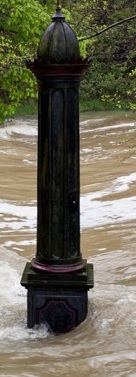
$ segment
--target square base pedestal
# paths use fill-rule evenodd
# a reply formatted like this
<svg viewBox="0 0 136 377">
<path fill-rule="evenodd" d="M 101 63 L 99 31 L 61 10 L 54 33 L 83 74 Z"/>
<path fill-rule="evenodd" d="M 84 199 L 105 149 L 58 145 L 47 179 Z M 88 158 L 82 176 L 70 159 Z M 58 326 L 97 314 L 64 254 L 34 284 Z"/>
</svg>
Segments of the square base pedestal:
<svg viewBox="0 0 136 377">
<path fill-rule="evenodd" d="M 86 267 L 81 271 L 64 274 L 44 273 L 35 272 L 31 268 L 30 262 L 29 264 L 28 262 L 22 275 L 21 285 L 28 289 L 27 296 L 27 322 L 28 328 L 33 328 L 36 324 L 39 325 L 45 323 L 50 331 L 57 334 L 65 333 L 73 329 L 86 319 L 88 303 L 87 292 L 91 287 L 92 289 L 94 284 L 93 271 L 93 264 L 86 264 Z"/>
</svg>

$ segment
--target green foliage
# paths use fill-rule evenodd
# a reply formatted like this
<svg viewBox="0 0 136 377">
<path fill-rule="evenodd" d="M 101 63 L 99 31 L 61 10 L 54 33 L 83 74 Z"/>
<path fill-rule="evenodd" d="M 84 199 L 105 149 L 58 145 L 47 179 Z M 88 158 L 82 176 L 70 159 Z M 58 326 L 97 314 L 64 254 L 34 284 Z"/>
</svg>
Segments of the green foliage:
<svg viewBox="0 0 136 377">
<path fill-rule="evenodd" d="M 82 55 L 89 55 L 93 56 L 93 63 L 91 67 L 84 77 L 81 86 L 81 104 L 85 103 L 89 104 L 89 109 L 94 109 L 94 103 L 96 100 L 97 107 L 99 103 L 99 109 L 103 108 L 103 106 L 108 109 L 116 109 L 129 108 L 135 111 L 136 107 L 136 73 L 135 66 L 136 61 L 135 38 L 135 20 L 124 23 L 98 36 L 97 33 L 112 24 L 134 15 L 135 4 L 135 0 L 130 1 L 126 0 L 115 1 L 111 0 L 81 0 L 75 1 L 69 0 L 69 10 L 71 10 L 72 16 L 72 23 L 78 35 L 79 39 L 90 36 L 90 38 L 80 42 Z"/>
<path fill-rule="evenodd" d="M 37 0 L 9 0 L 2 0 L 0 7 L 0 21 L 1 25 L 0 46 L 0 118 L 1 122 L 5 117 L 13 116 L 17 107 L 21 102 L 25 102 L 29 99 L 36 98 L 37 94 L 36 86 L 36 82 L 32 74 L 25 67 L 24 60 L 34 57 L 42 33 L 49 22 L 50 18 L 47 12 L 47 8 L 42 6 Z"/>
<path fill-rule="evenodd" d="M 123 19 L 133 15 L 135 6 L 135 0 L 114 0 L 68 0 L 60 0 L 67 20 L 75 30 L 79 39 L 90 36 L 90 38 L 80 42 L 80 49 L 82 57 L 89 55 L 93 56 L 93 61 L 92 65 L 84 77 L 81 84 L 81 108 L 98 109 L 120 109 L 125 108 L 136 109 L 136 74 L 135 63 L 136 59 L 135 42 L 135 21 L 127 22 L 98 36 L 91 37 L 108 26 Z M 0 122 L 6 117 L 13 116 L 16 110 L 20 104 L 34 101 L 37 97 L 37 84 L 33 75 L 25 67 L 25 59 L 34 59 L 38 44 L 43 31 L 50 22 L 51 16 L 54 12 L 56 4 L 56 0 L 47 0 L 45 6 L 45 1 L 39 0 L 2 0 L 0 3 L 0 23 L 1 27 L 0 44 Z"/>
<path fill-rule="evenodd" d="M 28 103 L 21 105 L 20 106 L 16 108 L 15 115 L 15 116 L 20 117 L 24 116 L 28 115 L 26 116 L 31 116 L 37 114 L 38 109 L 38 105 L 37 101 L 32 101 L 34 100 L 28 102 Z"/>
</svg>

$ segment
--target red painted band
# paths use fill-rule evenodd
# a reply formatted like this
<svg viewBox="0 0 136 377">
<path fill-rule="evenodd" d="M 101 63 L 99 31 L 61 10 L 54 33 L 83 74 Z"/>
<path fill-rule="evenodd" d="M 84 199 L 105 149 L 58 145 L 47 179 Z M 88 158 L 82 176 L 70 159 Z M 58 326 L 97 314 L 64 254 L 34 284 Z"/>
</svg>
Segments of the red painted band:
<svg viewBox="0 0 136 377">
<path fill-rule="evenodd" d="M 35 258 L 33 258 L 31 262 L 31 266 L 35 269 L 43 272 L 60 273 L 66 273 L 70 272 L 77 271 L 84 268 L 85 263 L 86 262 L 82 261 L 80 263 L 73 265 L 56 266 L 49 265 L 45 265 L 41 263 L 37 262 Z"/>
</svg>

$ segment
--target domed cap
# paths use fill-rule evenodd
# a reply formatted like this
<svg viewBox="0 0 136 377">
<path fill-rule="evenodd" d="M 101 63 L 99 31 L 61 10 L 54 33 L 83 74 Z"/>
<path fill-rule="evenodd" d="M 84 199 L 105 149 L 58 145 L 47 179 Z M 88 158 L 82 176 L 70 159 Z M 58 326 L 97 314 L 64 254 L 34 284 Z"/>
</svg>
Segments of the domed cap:
<svg viewBox="0 0 136 377">
<path fill-rule="evenodd" d="M 67 63 L 70 61 L 76 61 L 80 59 L 79 45 L 78 44 L 77 38 L 75 34 L 69 25 L 65 22 L 65 18 L 61 12 L 60 7 L 57 7 L 56 12 L 52 19 L 53 21 L 50 25 L 44 32 L 41 38 L 38 49 L 37 54 L 38 60 L 45 59 L 47 62 L 56 61 L 60 63 Z"/>
</svg>

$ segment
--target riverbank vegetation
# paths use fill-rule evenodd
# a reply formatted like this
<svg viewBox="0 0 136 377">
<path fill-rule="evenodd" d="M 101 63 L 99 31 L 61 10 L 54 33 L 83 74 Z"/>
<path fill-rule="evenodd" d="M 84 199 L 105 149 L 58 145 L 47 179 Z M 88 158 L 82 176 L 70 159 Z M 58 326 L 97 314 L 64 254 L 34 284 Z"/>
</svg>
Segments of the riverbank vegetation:
<svg viewBox="0 0 136 377">
<path fill-rule="evenodd" d="M 80 110 L 91 110 L 136 109 L 136 70 L 135 66 L 136 60 L 135 37 L 135 0 L 114 0 L 79 0 L 77 1 L 69 0 L 60 1 L 67 20 L 75 31 L 79 41 L 81 53 L 84 58 L 86 55 L 93 56 L 93 63 L 82 79 L 80 93 Z M 22 106 L 27 106 L 25 111 L 32 111 L 29 109 L 37 109 L 36 103 L 37 97 L 37 86 L 36 81 L 32 74 L 25 68 L 25 59 L 34 59 L 41 34 L 50 22 L 55 7 L 56 1 L 44 0 L 13 0 L 2 0 L 0 7 L 0 22 L 1 26 L 0 43 L 0 120 L 2 121 L 7 117 L 13 116 L 21 110 Z"/>
</svg>

